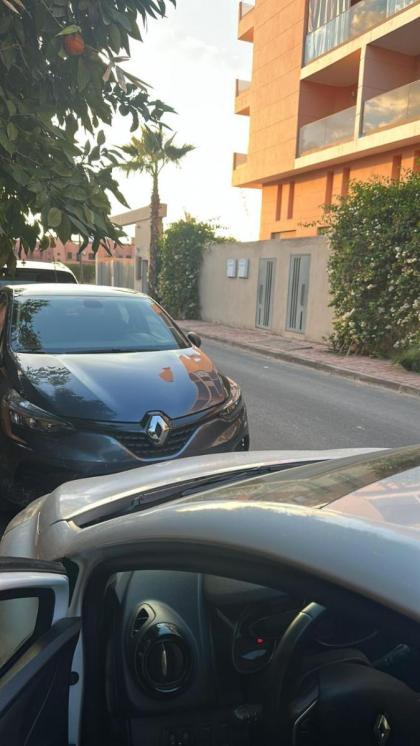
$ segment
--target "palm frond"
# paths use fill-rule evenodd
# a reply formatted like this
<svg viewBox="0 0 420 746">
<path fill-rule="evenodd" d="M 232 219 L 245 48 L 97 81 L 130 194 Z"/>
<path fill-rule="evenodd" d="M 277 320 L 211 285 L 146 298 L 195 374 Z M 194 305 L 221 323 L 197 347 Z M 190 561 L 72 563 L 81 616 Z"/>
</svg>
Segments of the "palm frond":
<svg viewBox="0 0 420 746">
<path fill-rule="evenodd" d="M 124 145 L 120 149 L 128 158 L 121 168 L 127 173 L 132 173 L 136 172 L 141 173 L 159 174 L 163 167 L 170 163 L 178 164 L 188 153 L 194 150 L 194 146 L 189 144 L 177 146 L 174 143 L 176 132 L 167 137 L 167 128 L 161 123 L 154 126 L 144 125 L 141 130 L 139 136 L 133 136 L 128 144 Z"/>
<path fill-rule="evenodd" d="M 20 12 L 25 10 L 25 7 L 21 1 L 22 0 L 1 0 L 6 7 L 10 10 L 16 14 L 20 15 Z"/>
</svg>

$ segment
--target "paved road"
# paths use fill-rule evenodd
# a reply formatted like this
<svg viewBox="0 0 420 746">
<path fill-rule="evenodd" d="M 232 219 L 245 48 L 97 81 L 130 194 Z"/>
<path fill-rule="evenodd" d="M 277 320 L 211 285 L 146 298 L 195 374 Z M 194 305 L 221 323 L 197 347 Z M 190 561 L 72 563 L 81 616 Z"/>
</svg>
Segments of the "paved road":
<svg viewBox="0 0 420 746">
<path fill-rule="evenodd" d="M 238 381 L 242 387 L 248 407 L 251 437 L 251 449 L 311 449 L 357 447 L 395 447 L 420 442 L 420 399 L 403 395 L 365 384 L 349 381 L 345 379 L 214 342 L 205 340 L 203 347 L 223 372 Z"/>
</svg>

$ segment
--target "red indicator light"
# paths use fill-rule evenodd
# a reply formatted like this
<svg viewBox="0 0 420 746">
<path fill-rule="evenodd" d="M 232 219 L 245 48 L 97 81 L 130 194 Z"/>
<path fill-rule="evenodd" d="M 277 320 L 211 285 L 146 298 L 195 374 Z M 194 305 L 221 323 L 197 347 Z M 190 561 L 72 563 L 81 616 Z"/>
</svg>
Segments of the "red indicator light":
<svg viewBox="0 0 420 746">
<path fill-rule="evenodd" d="M 265 644 L 265 640 L 262 638 L 257 638 L 256 642 L 258 643 L 256 644 L 260 646 Z"/>
</svg>

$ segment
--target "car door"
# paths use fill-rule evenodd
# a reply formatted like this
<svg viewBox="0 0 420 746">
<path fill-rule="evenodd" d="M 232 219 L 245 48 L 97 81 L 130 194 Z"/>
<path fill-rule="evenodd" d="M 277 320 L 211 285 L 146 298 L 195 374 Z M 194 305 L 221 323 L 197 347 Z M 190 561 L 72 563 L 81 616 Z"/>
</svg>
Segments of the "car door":
<svg viewBox="0 0 420 746">
<path fill-rule="evenodd" d="M 68 746 L 68 704 L 72 659 L 80 628 L 80 619 L 67 617 L 69 594 L 68 578 L 62 565 L 58 563 L 14 558 L 0 558 L 0 743 L 9 746 Z"/>
</svg>

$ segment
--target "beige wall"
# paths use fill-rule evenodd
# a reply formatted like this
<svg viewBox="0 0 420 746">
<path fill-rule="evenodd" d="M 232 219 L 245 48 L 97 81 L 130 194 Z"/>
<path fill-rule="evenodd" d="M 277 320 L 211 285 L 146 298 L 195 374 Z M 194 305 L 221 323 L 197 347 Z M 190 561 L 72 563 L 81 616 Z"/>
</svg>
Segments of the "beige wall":
<svg viewBox="0 0 420 746">
<path fill-rule="evenodd" d="M 314 341 L 322 341 L 331 331 L 331 310 L 328 306 L 329 301 L 327 268 L 328 256 L 328 245 L 325 237 L 314 237 L 283 240 L 272 240 L 211 246 L 205 251 L 200 283 L 201 319 L 243 328 L 255 328 L 257 291 L 259 264 L 260 258 L 276 258 L 273 300 L 272 325 L 271 330 L 292 337 Z M 294 254 L 310 254 L 311 260 L 307 318 L 305 335 L 285 331 L 288 291 L 290 256 Z M 249 279 L 231 278 L 226 277 L 226 259 L 246 259 L 250 260 Z"/>
<path fill-rule="evenodd" d="M 122 226 L 126 226 L 135 225 L 135 243 L 137 256 L 145 260 L 149 260 L 150 238 L 150 206 L 146 206 L 117 215 L 111 216 L 111 221 L 116 224 Z M 160 204 L 160 214 L 161 222 L 167 215 L 167 204 Z"/>
</svg>

